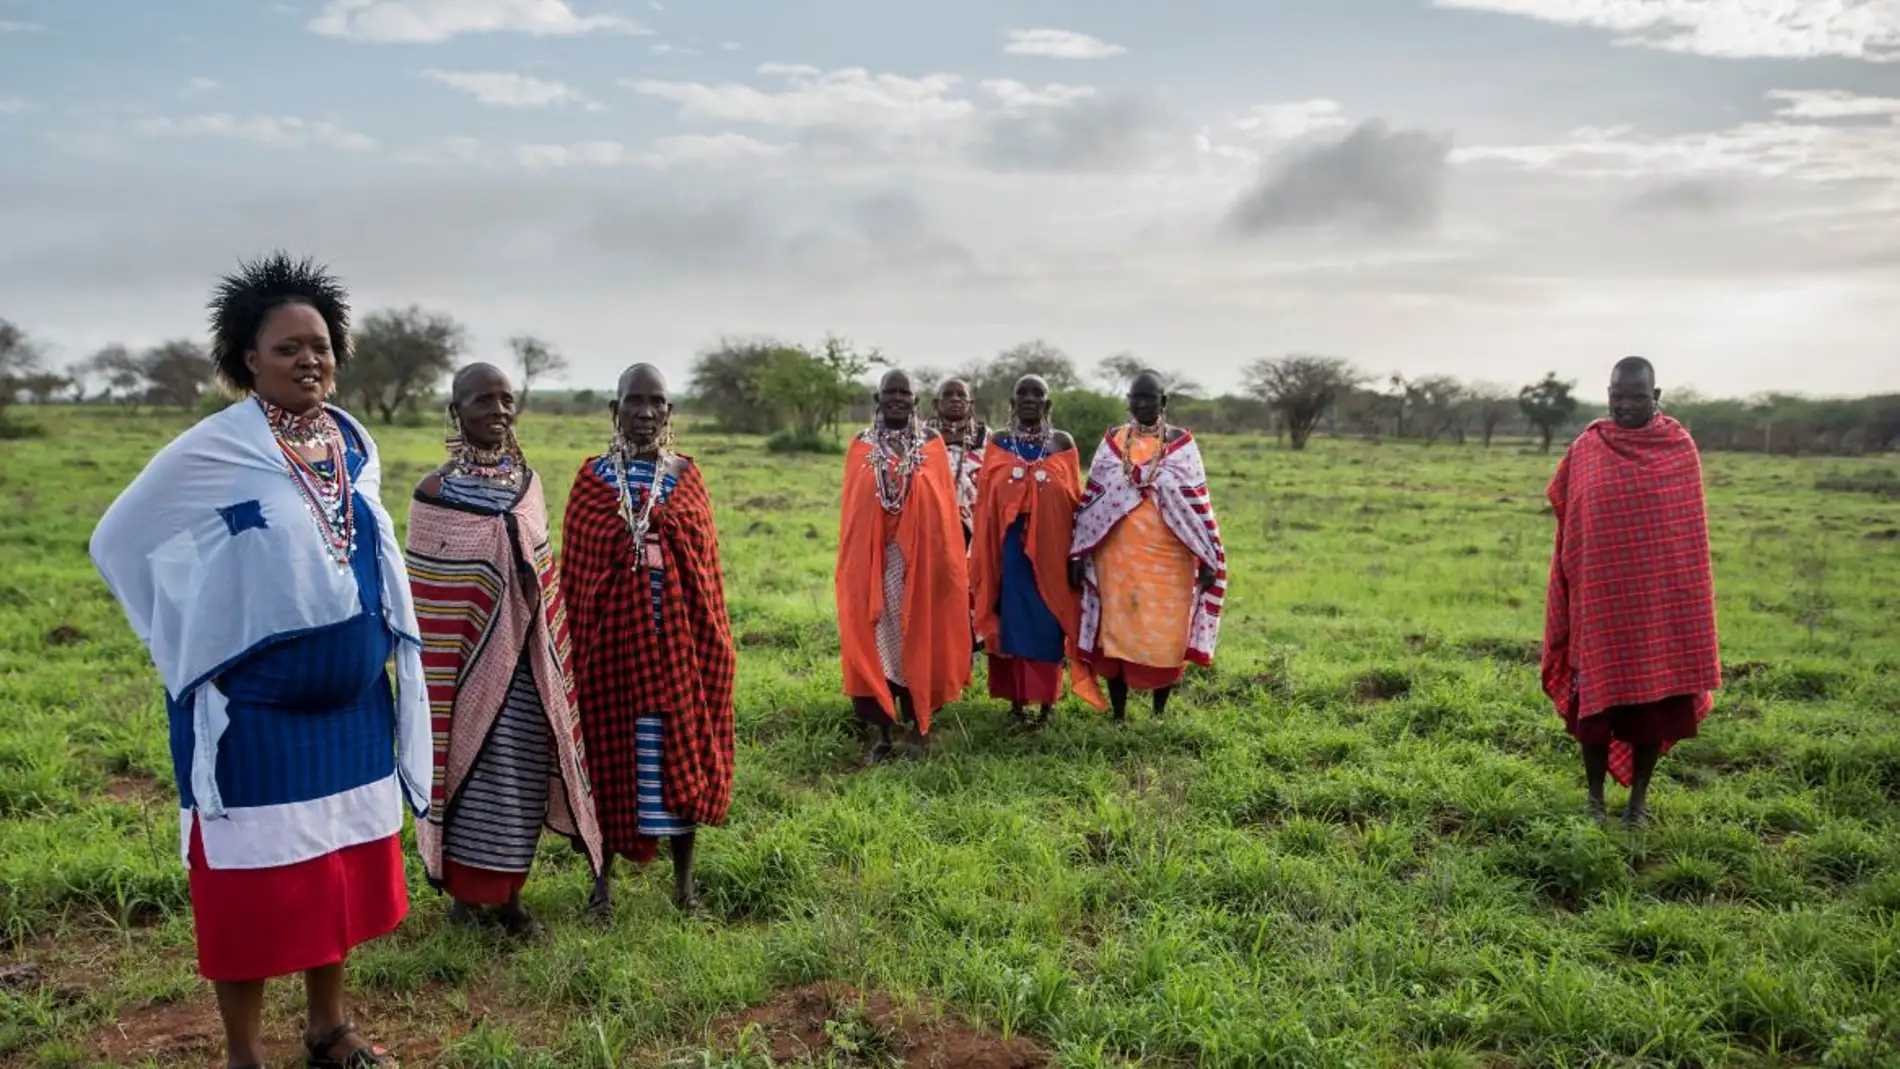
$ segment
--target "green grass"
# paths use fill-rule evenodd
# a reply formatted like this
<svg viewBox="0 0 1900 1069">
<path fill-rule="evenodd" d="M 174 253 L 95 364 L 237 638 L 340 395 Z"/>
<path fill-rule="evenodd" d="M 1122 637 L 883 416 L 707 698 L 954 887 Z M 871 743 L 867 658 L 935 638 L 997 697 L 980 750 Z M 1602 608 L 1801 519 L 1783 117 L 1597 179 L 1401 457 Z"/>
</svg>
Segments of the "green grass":
<svg viewBox="0 0 1900 1069">
<path fill-rule="evenodd" d="M 564 844 L 548 843 L 527 895 L 554 937 L 517 951 L 451 930 L 416 872 L 418 909 L 403 930 L 352 961 L 365 1024 L 427 1063 L 462 1067 L 763 1066 L 748 1050 L 709 1050 L 708 1023 L 789 987 L 825 979 L 938 1000 L 996 1032 L 1032 1036 L 1063 1066 L 1478 1067 L 1900 1065 L 1900 634 L 1900 524 L 1875 488 L 1897 477 L 1892 461 L 1707 457 L 1725 655 L 1734 679 L 1700 737 L 1664 760 L 1653 801 L 1659 824 L 1641 835 L 1586 825 L 1577 755 L 1538 691 L 1534 665 L 1551 528 L 1541 497 L 1552 459 L 1528 452 L 1320 441 L 1304 455 L 1238 437 L 1205 443 L 1235 574 L 1218 670 L 1192 676 L 1168 719 L 1116 727 L 1074 706 L 1038 737 L 1014 738 L 995 704 L 968 700 L 943 714 L 934 758 L 860 773 L 838 678 L 831 592 L 838 457 L 768 454 L 760 442 L 691 434 L 722 528 L 731 610 L 741 648 L 738 781 L 730 826 L 702 836 L 701 878 L 712 921 L 676 917 L 662 869 L 628 877 L 612 928 L 584 924 L 585 868 Z M 84 554 L 91 523 L 180 418 L 72 412 L 30 415 L 47 433 L 0 444 L 0 914 L 11 958 L 43 963 L 50 982 L 0 990 L 0 1064 L 88 1065 L 119 1022 L 206 1000 L 194 976 L 186 891 L 156 678 Z M 522 433 L 557 517 L 574 468 L 606 430 L 594 420 L 527 417 Z M 427 430 L 381 431 L 391 509 L 439 454 Z M 296 993 L 278 984 L 271 1029 L 289 1036 Z M 837 1031 L 860 1046 L 874 1036 L 847 1019 Z M 206 1065 L 204 1052 L 148 1064 Z"/>
</svg>

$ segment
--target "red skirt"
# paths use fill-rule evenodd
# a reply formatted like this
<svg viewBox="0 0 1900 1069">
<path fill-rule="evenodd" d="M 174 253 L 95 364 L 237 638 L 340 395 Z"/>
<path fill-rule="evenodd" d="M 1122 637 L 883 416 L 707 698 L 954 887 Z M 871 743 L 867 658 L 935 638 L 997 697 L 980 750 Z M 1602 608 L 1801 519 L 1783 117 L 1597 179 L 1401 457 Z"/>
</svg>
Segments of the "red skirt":
<svg viewBox="0 0 1900 1069">
<path fill-rule="evenodd" d="M 1668 744 L 1696 737 L 1698 733 L 1698 719 L 1695 714 L 1697 701 L 1694 695 L 1680 695 L 1653 702 L 1614 707 L 1585 718 L 1565 715 L 1566 727 L 1573 738 L 1585 746 L 1604 746 L 1618 741 L 1630 746 Z"/>
<path fill-rule="evenodd" d="M 451 898 L 468 905 L 498 905 L 510 902 L 525 886 L 528 872 L 507 872 L 485 869 L 464 865 L 452 859 L 445 858 L 443 862 L 443 888 Z"/>
<path fill-rule="evenodd" d="M 213 982 L 252 982 L 342 963 L 354 947 L 392 932 L 404 919 L 410 906 L 399 834 L 289 865 L 263 869 L 209 869 L 195 815 L 188 852 L 190 893 L 200 975 Z"/>
<path fill-rule="evenodd" d="M 1063 664 L 1056 662 L 1042 662 L 994 654 L 989 654 L 988 691 L 992 698 L 1028 705 L 1055 705 L 1061 697 Z"/>
<path fill-rule="evenodd" d="M 1157 668 L 1107 657 L 1093 657 L 1088 659 L 1091 668 L 1099 677 L 1110 680 L 1124 679 L 1131 690 L 1142 691 L 1155 691 L 1170 688 L 1180 683 L 1184 673 L 1184 668 Z"/>
</svg>

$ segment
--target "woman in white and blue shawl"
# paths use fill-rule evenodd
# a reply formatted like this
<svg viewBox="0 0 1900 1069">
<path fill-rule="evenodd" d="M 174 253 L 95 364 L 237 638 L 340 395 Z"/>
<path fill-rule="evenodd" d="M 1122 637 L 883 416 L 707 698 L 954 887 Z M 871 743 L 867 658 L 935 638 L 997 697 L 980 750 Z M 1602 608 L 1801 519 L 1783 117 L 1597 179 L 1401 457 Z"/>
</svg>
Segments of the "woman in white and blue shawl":
<svg viewBox="0 0 1900 1069">
<path fill-rule="evenodd" d="M 392 522 L 379 500 L 381 473 L 376 446 L 360 423 L 325 403 L 350 352 L 346 293 L 324 267 L 278 254 L 243 266 L 220 284 L 211 303 L 215 363 L 222 382 L 244 398 L 186 431 L 157 454 L 102 518 L 90 544 L 94 561 L 147 647 L 165 685 L 200 973 L 215 985 L 233 1068 L 264 1064 L 261 1029 L 265 979 L 302 972 L 306 986 L 309 1066 L 365 1069 L 397 1063 L 358 1035 L 344 1008 L 345 959 L 353 947 L 393 931 L 409 910 L 400 834 L 405 800 L 418 815 L 426 813 L 431 769 L 430 729 L 411 592 Z"/>
</svg>

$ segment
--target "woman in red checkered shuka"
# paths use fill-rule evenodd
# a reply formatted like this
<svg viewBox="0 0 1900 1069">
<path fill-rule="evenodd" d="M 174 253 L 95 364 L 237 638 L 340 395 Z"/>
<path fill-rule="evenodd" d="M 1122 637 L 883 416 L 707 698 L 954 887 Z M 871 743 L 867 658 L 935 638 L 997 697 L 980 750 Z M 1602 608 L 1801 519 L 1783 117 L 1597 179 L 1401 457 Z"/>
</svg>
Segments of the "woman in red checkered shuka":
<svg viewBox="0 0 1900 1069">
<path fill-rule="evenodd" d="M 589 908 L 603 913 L 611 909 L 611 875 L 615 853 L 643 864 L 657 856 L 658 839 L 670 839 L 678 906 L 697 908 L 693 863 L 697 826 L 723 824 L 730 803 L 734 760 L 734 685 L 736 654 L 726 608 L 715 524 L 705 485 L 693 459 L 674 451 L 667 382 L 658 369 L 642 363 L 622 373 L 612 409 L 615 430 L 607 451 L 582 463 L 566 505 L 560 575 L 571 623 L 577 702 L 604 852 Z"/>
<path fill-rule="evenodd" d="M 1686 427 L 1659 411 L 1654 369 L 1646 359 L 1630 356 L 1617 364 L 1610 379 L 1609 406 L 1612 418 L 1593 422 L 1567 451 L 1547 491 L 1558 524 L 1548 592 L 1542 673 L 1544 690 L 1582 747 L 1591 814 L 1604 818 L 1606 775 L 1630 788 L 1623 820 L 1636 828 L 1648 821 L 1647 792 L 1657 761 L 1675 743 L 1695 736 L 1721 680 L 1710 548 L 1699 453 Z"/>
</svg>

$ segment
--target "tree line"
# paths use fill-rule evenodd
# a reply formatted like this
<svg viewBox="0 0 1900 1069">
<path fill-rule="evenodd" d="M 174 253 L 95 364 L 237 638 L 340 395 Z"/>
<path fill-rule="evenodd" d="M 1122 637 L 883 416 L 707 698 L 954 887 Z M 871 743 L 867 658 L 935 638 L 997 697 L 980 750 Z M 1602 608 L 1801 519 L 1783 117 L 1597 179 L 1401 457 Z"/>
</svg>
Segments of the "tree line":
<svg viewBox="0 0 1900 1069">
<path fill-rule="evenodd" d="M 1596 399 L 1579 397 L 1577 384 L 1552 373 L 1518 386 L 1439 375 L 1375 375 L 1342 357 L 1297 353 L 1246 364 L 1238 391 L 1213 393 L 1181 372 L 1164 367 L 1176 420 L 1215 433 L 1270 433 L 1303 450 L 1314 434 L 1492 445 L 1499 437 L 1530 437 L 1548 450 L 1601 408 Z M 882 353 L 830 335 L 811 345 L 771 338 L 726 338 L 696 354 L 680 403 L 732 433 L 771 435 L 775 449 L 835 448 L 841 422 L 869 420 L 870 373 L 894 363 Z M 0 419 L 12 403 L 87 402 L 194 408 L 215 388 L 215 369 L 202 344 L 174 339 L 138 352 L 116 344 L 56 369 L 21 326 L 0 318 Z M 1685 392 L 1665 392 L 1664 409 L 1685 423 L 1704 449 L 1785 453 L 1861 454 L 1900 447 L 1900 394 L 1829 399 L 1774 392 L 1740 400 Z M 339 399 L 353 410 L 388 423 L 431 404 L 470 348 L 468 330 L 451 316 L 413 306 L 371 312 L 352 331 L 356 357 L 338 374 Z M 977 412 L 994 424 L 1004 421 L 1013 384 L 1024 374 L 1038 374 L 1050 383 L 1063 424 L 1086 434 L 1124 418 L 1120 399 L 1127 382 L 1149 363 L 1123 352 L 1084 367 L 1061 348 L 1040 338 L 953 367 L 907 367 L 921 399 L 950 377 L 967 383 Z M 568 371 L 568 360 L 548 342 L 530 334 L 507 339 L 524 405 L 535 385 Z M 605 403 L 598 391 L 582 390 L 541 400 L 553 409 L 593 411 Z"/>
</svg>

